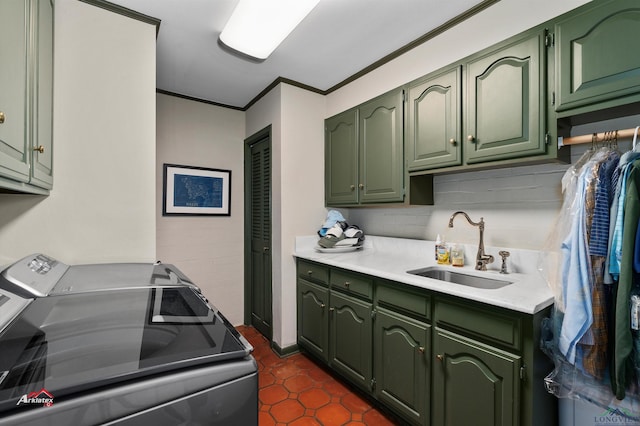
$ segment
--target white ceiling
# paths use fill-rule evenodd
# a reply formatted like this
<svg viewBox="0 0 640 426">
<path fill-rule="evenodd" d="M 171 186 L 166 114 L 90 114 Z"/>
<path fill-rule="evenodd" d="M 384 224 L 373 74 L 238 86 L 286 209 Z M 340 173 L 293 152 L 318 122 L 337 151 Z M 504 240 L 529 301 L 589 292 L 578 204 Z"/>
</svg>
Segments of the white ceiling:
<svg viewBox="0 0 640 426">
<path fill-rule="evenodd" d="M 157 89 L 242 109 L 279 77 L 288 79 L 323 91 L 327 91 L 385 57 L 480 4 L 488 4 L 496 1 L 475 0 L 323 0 L 264 62 L 259 62 L 234 55 L 219 44 L 218 37 L 238 0 L 110 0 L 110 2 L 148 16 L 161 20 L 157 41 Z"/>
</svg>

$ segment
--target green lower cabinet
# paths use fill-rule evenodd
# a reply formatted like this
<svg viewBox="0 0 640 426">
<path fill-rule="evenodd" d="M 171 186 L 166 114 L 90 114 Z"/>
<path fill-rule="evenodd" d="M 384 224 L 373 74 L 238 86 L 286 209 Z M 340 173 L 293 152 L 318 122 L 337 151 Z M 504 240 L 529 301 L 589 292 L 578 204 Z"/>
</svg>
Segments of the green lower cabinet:
<svg viewBox="0 0 640 426">
<path fill-rule="evenodd" d="M 328 357 L 329 338 L 328 334 L 329 328 L 329 312 L 328 308 L 329 298 L 329 290 L 302 279 L 298 279 L 297 302 L 298 309 L 297 314 L 297 323 L 298 342 L 314 355 L 327 363 Z"/>
<path fill-rule="evenodd" d="M 332 291 L 330 295 L 331 316 L 330 321 L 330 366 L 358 386 L 370 392 L 372 385 L 372 304 L 347 295 Z"/>
<path fill-rule="evenodd" d="M 549 316 L 551 307 L 531 315 L 425 290 L 367 275 L 310 261 L 299 260 L 297 287 L 297 336 L 300 347 L 393 412 L 402 424 L 422 426 L 554 426 L 558 422 L 557 399 L 545 391 L 544 378 L 554 366 L 539 348 L 542 319 Z"/>
<path fill-rule="evenodd" d="M 409 423 L 417 425 L 429 425 L 429 405 L 430 371 L 429 367 L 431 332 L 429 325 L 378 307 L 375 318 L 374 337 L 375 379 L 375 395 L 377 399 L 393 410 Z"/>
<path fill-rule="evenodd" d="M 433 370 L 433 426 L 467 426 L 471 424 L 475 426 L 519 426 L 520 410 L 520 382 L 519 373 L 521 365 L 521 357 L 442 329 L 436 328 L 434 343 Z"/>
</svg>

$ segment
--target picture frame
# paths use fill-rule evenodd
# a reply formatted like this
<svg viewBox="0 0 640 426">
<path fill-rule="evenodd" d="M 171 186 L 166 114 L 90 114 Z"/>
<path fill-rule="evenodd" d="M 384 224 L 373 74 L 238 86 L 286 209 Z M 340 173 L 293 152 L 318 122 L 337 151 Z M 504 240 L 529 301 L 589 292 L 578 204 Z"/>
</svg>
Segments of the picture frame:
<svg viewBox="0 0 640 426">
<path fill-rule="evenodd" d="M 180 215 L 203 216 L 213 215 L 222 216 L 231 216 L 231 171 L 220 169 L 181 165 L 171 164 L 163 164 L 163 216 L 176 216 Z"/>
</svg>

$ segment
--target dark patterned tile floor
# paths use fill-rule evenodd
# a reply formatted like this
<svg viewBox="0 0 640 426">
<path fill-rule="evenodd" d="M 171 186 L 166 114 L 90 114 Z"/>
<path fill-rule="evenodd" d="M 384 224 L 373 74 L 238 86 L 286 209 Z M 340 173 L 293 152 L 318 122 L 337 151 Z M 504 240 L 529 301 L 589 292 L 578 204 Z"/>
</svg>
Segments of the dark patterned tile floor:
<svg viewBox="0 0 640 426">
<path fill-rule="evenodd" d="M 259 426 L 355 426 L 359 425 L 376 426 L 387 426 L 397 424 L 356 392 L 326 371 L 301 352 L 281 359 L 271 348 L 268 340 L 252 327 L 240 326 L 236 327 L 254 347 L 254 356 L 258 364 L 259 372 Z"/>
</svg>

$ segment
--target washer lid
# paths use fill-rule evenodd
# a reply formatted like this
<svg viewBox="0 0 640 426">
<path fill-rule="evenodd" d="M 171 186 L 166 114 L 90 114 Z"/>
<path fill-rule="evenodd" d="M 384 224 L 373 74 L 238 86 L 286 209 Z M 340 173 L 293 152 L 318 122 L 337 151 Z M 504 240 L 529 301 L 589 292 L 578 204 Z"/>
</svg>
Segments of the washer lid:
<svg viewBox="0 0 640 426">
<path fill-rule="evenodd" d="M 0 336 L 0 412 L 30 408 L 17 404 L 23 396 L 44 390 L 60 401 L 72 394 L 79 395 L 99 387 L 138 380 L 151 375 L 211 363 L 246 357 L 253 349 L 215 308 L 210 307 L 194 289 L 184 286 L 176 287 L 140 288 L 105 292 L 73 293 L 34 299 Z"/>
<path fill-rule="evenodd" d="M 161 286 L 189 286 L 197 290 L 199 288 L 174 265 L 159 263 L 107 263 L 103 264 L 71 265 L 61 278 L 49 293 L 50 295 L 80 292 L 114 290 L 140 287 Z"/>
<path fill-rule="evenodd" d="M 159 286 L 188 286 L 198 290 L 200 289 L 174 265 L 159 263 L 114 263 L 75 265 L 70 266 L 44 254 L 37 253 L 25 257 L 9 266 L 0 273 L 0 288 L 24 298 L 44 297 L 50 294 L 61 294 L 81 292 L 115 290 L 127 288 Z"/>
</svg>

